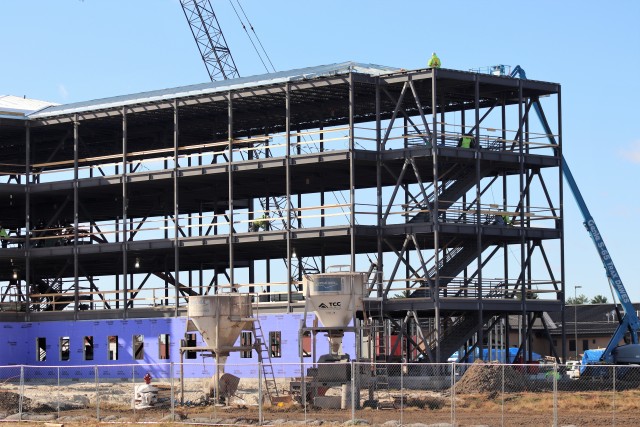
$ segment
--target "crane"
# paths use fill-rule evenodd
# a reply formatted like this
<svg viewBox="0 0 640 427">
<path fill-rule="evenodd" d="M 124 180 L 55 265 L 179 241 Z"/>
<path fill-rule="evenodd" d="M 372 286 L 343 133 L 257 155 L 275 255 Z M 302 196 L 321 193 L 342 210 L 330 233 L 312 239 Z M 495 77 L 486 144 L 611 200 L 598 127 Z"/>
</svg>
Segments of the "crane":
<svg viewBox="0 0 640 427">
<path fill-rule="evenodd" d="M 211 81 L 223 80 L 240 77 L 240 76 L 214 11 L 209 0 L 180 0 L 183 11 L 208 73 Z"/>
<path fill-rule="evenodd" d="M 181 6 L 208 73 L 211 81 L 224 80 L 241 77 L 240 76 L 212 6 L 210 0 L 180 0 Z M 236 0 L 251 30 L 258 45 L 253 41 L 235 6 L 231 4 L 261 61 L 268 73 L 270 64 L 272 72 L 276 71 L 266 51 L 238 0 Z M 285 218 L 284 212 L 286 208 L 287 198 L 271 196 L 267 198 L 260 198 L 259 202 L 264 212 L 270 211 L 285 228 L 291 220 Z M 299 277 L 300 273 L 304 274 L 306 270 L 315 271 L 319 270 L 315 259 L 309 260 L 307 258 L 292 256 L 293 277 Z M 253 155 L 257 158 L 268 154 L 262 143 L 254 143 Z M 254 225 L 267 224 L 261 219 L 256 219 Z M 258 46 L 262 49 L 263 55 L 259 51 Z M 276 221 L 271 222 L 275 226 Z"/>
<path fill-rule="evenodd" d="M 607 346 L 599 357 L 599 362 L 621 364 L 640 363 L 640 345 L 638 341 L 638 332 L 640 328 L 640 320 L 625 288 L 616 267 L 593 217 L 588 208 L 564 156 L 562 156 L 562 168 L 564 177 L 583 217 L 583 223 L 595 245 L 606 272 L 607 279 L 616 293 L 624 311 L 622 317 L 616 305 L 619 323 Z M 533 100 L 533 107 L 551 144 L 558 144 L 543 113 L 538 100 Z M 517 77 L 521 79 L 527 79 L 526 74 L 519 64 L 510 72 L 510 77 Z M 623 345 L 617 345 L 625 336 L 628 331 L 630 335 L 630 343 Z"/>
</svg>

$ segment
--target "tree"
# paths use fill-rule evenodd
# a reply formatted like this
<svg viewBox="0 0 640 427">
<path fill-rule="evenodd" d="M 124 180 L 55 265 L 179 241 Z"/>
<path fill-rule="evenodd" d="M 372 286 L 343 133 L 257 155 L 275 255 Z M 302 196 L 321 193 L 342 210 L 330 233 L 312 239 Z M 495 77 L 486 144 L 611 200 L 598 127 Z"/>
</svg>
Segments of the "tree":
<svg viewBox="0 0 640 427">
<path fill-rule="evenodd" d="M 408 298 L 409 298 L 412 292 L 412 290 L 410 289 L 406 289 L 406 290 L 399 292 L 401 293 L 394 294 L 390 296 L 391 299 Z"/>
<path fill-rule="evenodd" d="M 608 301 L 607 297 L 602 295 L 596 295 L 596 296 L 592 298 L 590 303 L 593 304 L 606 304 Z"/>
<path fill-rule="evenodd" d="M 577 305 L 581 305 L 586 304 L 589 300 L 587 296 L 583 294 L 581 294 L 576 297 L 575 298 L 571 297 L 566 300 L 566 304 Z"/>
<path fill-rule="evenodd" d="M 539 295 L 531 290 L 527 290 L 526 293 L 526 299 L 530 300 L 533 299 L 539 299 Z M 515 295 L 518 300 L 522 299 L 522 295 L 520 291 L 517 291 L 516 295 Z"/>
</svg>

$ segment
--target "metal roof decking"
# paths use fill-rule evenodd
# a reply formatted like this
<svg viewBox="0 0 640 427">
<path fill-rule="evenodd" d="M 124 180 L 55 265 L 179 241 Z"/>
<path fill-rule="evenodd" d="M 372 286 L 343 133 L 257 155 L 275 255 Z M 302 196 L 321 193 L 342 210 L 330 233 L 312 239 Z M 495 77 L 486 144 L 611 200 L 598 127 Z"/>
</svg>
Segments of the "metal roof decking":
<svg viewBox="0 0 640 427">
<path fill-rule="evenodd" d="M 60 115 L 72 114 L 118 107 L 173 99 L 225 92 L 234 90 L 316 78 L 347 74 L 352 72 L 374 76 L 398 71 L 398 68 L 349 61 L 339 63 L 303 68 L 221 81 L 198 84 L 106 98 L 50 107 L 28 116 L 32 119 L 40 119 Z"/>
</svg>

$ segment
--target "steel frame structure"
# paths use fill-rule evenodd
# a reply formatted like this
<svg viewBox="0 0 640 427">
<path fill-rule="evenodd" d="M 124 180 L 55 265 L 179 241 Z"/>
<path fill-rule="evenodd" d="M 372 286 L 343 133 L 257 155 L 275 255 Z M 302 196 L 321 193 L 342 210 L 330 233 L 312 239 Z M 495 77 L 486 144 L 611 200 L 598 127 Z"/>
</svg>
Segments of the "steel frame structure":
<svg viewBox="0 0 640 427">
<path fill-rule="evenodd" d="M 6 154 L 0 191 L 3 226 L 12 231 L 7 248 L 0 251 L 2 293 L 3 315 L 13 319 L 136 317 L 184 313 L 187 296 L 221 292 L 251 292 L 262 309 L 288 312 L 304 309 L 300 269 L 293 268 L 300 257 L 314 260 L 323 272 L 330 263 L 347 263 L 352 271 L 370 271 L 370 281 L 362 323 L 385 323 L 402 337 L 408 358 L 421 354 L 432 361 L 445 361 L 455 349 L 487 345 L 487 333 L 511 314 L 522 315 L 521 354 L 525 358 L 534 321 L 545 311 L 564 311 L 564 283 L 560 88 L 559 84 L 443 69 L 424 69 L 376 75 L 353 72 L 202 94 L 52 114 L 40 113 L 27 120 L 0 120 L 0 145 Z M 548 135 L 538 131 L 530 116 L 532 104 L 550 96 L 543 104 L 555 112 L 555 146 L 544 142 Z M 287 207 L 269 210 L 270 197 L 284 198 Z M 269 224 L 257 233 L 252 224 L 265 213 Z M 461 147 L 462 137 L 471 137 L 473 146 Z M 285 271 L 276 270 L 278 260 L 285 260 Z M 552 349 L 558 358 L 566 349 Z"/>
</svg>

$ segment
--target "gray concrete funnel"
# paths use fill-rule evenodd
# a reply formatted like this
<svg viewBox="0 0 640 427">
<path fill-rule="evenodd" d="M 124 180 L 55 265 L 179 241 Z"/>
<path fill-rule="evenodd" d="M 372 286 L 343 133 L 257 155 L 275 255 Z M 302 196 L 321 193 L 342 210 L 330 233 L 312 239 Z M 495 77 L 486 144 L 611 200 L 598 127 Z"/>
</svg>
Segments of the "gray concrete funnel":
<svg viewBox="0 0 640 427">
<path fill-rule="evenodd" d="M 243 330 L 251 330 L 253 326 L 253 314 L 250 294 L 229 293 L 206 296 L 193 296 L 189 297 L 188 314 L 190 319 L 201 334 L 207 346 L 213 350 L 218 356 L 228 356 L 230 351 Z"/>
</svg>

